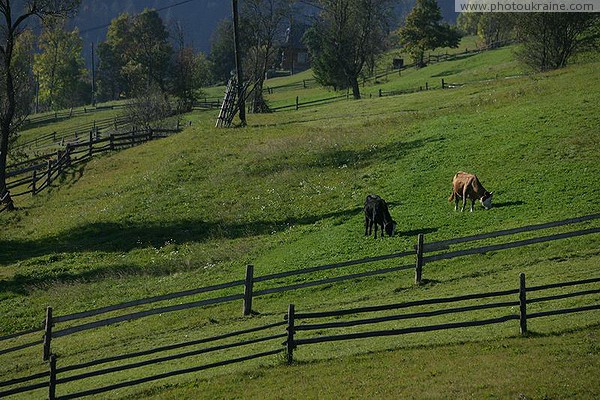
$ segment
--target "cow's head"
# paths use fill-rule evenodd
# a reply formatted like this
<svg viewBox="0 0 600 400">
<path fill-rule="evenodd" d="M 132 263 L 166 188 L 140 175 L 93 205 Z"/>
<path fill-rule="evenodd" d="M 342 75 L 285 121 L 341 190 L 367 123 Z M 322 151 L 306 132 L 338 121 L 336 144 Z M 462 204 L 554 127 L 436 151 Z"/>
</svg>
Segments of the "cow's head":
<svg viewBox="0 0 600 400">
<path fill-rule="evenodd" d="M 396 222 L 392 220 L 391 222 L 384 224 L 384 228 L 387 235 L 391 237 L 392 236 L 394 235 L 397 224 Z"/>
<path fill-rule="evenodd" d="M 483 207 L 487 210 L 489 210 L 492 206 L 492 202 L 493 192 L 488 192 L 486 191 L 484 195 L 480 198 L 480 201 Z"/>
</svg>

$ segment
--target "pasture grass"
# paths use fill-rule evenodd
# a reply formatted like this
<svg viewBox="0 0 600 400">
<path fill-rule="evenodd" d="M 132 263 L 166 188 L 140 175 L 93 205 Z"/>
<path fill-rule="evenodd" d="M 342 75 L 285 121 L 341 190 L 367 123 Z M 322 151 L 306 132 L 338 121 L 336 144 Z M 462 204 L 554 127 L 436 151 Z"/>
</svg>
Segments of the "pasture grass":
<svg viewBox="0 0 600 400">
<path fill-rule="evenodd" d="M 516 71 L 508 50 L 502 49 L 471 57 L 462 67 L 491 80 L 474 79 L 460 88 L 335 103 L 292 111 L 249 116 L 247 129 L 214 129 L 216 111 L 188 114 L 193 124 L 181 134 L 95 159 L 64 176 L 59 184 L 35 197 L 18 199 L 18 213 L 0 213 L 0 333 L 5 334 L 39 326 L 46 305 L 52 305 L 57 316 L 131 300 L 242 279 L 246 264 L 255 264 L 255 276 L 408 250 L 422 231 L 428 242 L 598 213 L 600 162 L 597 143 L 600 138 L 598 111 L 600 96 L 596 62 L 582 63 L 557 72 L 497 80 L 494 75 L 511 76 Z M 298 348 L 298 365 L 285 368 L 277 357 L 170 379 L 106 394 L 98 398 L 226 398 L 363 397 L 378 393 L 382 398 L 419 397 L 593 397 L 599 387 L 588 378 L 598 374 L 597 337 L 598 311 L 537 320 L 530 327 L 537 335 L 526 339 L 516 338 L 517 322 L 495 326 Z M 581 237 L 425 265 L 426 284 L 416 287 L 409 271 L 255 298 L 255 317 L 242 319 L 240 302 L 145 318 L 54 340 L 60 365 L 69 365 L 99 357 L 185 341 L 282 320 L 290 302 L 300 311 L 327 310 L 517 288 L 519 272 L 525 272 L 531 286 L 597 276 L 599 235 Z M 496 192 L 493 210 L 459 213 L 447 201 L 452 177 L 458 169 L 478 173 L 486 189 Z M 389 202 L 392 216 L 398 221 L 398 236 L 378 240 L 363 236 L 362 202 L 368 193 L 378 193 Z M 234 350 L 224 354 L 206 355 L 63 386 L 67 392 L 242 355 Z M 38 348 L 3 355 L 0 374 L 8 379 L 46 370 Z M 597 221 L 484 241 L 482 245 L 600 226 Z M 370 269 L 415 263 L 410 258 L 312 275 L 323 278 Z M 415 71 L 415 75 L 456 74 L 457 64 L 448 61 Z M 558 301 L 555 307 L 574 307 L 599 301 L 599 295 Z M 164 302 L 160 306 L 212 297 L 207 294 Z M 567 386 L 542 373 L 548 367 L 571 385 Z M 490 310 L 453 318 L 490 318 Z M 529 365 L 515 373 L 515 383 L 507 384 L 513 365 Z M 298 276 L 277 284 L 302 283 L 310 277 Z M 434 317 L 423 323 L 448 323 L 448 317 Z M 389 328 L 409 326 L 419 321 L 387 324 Z M 237 293 L 233 288 L 218 295 Z"/>
</svg>

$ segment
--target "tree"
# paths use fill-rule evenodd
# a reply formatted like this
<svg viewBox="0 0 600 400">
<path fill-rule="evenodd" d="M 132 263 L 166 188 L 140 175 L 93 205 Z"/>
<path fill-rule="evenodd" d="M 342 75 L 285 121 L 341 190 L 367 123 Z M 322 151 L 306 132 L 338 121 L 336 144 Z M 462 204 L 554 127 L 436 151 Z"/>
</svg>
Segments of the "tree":
<svg viewBox="0 0 600 400">
<path fill-rule="evenodd" d="M 483 13 L 468 12 L 464 12 L 459 14 L 456 21 L 456 25 L 458 29 L 460 29 L 463 34 L 470 35 L 477 35 L 477 26 L 480 18 Z"/>
<path fill-rule="evenodd" d="M 148 86 L 154 83 L 165 93 L 167 77 L 169 73 L 169 64 L 172 53 L 172 47 L 169 43 L 169 33 L 161 18 L 156 10 L 145 9 L 141 14 L 137 15 L 133 18 L 129 39 L 128 64 L 135 70 L 141 71 L 141 73 L 147 77 L 146 81 Z"/>
<path fill-rule="evenodd" d="M 321 0 L 320 5 L 322 9 L 318 20 L 305 35 L 304 40 L 308 47 L 311 55 L 313 72 L 317 81 L 324 86 L 332 86 L 337 89 L 352 88 L 354 99 L 360 99 L 360 92 L 358 80 L 367 64 L 373 63 L 376 56 L 384 51 L 392 14 L 393 0 Z"/>
<path fill-rule="evenodd" d="M 127 92 L 127 83 L 121 72 L 123 66 L 122 59 L 112 46 L 107 42 L 102 42 L 98 44 L 97 51 L 99 61 L 97 71 L 97 95 L 99 99 L 103 101 L 110 100 L 115 100 L 119 98 L 121 94 Z"/>
<path fill-rule="evenodd" d="M 457 29 L 441 22 L 442 18 L 441 12 L 436 0 L 417 0 L 414 9 L 407 15 L 405 26 L 399 29 L 400 42 L 411 55 L 417 67 L 425 67 L 424 56 L 426 50 L 433 50 L 439 47 L 458 47 L 460 39 L 460 35 Z"/>
<path fill-rule="evenodd" d="M 566 66 L 573 55 L 581 51 L 596 45 L 600 34 L 600 14 L 596 13 L 523 13 L 518 16 L 516 25 L 519 38 L 522 43 L 522 47 L 517 54 L 521 61 L 535 70 L 543 71 L 561 68 Z"/>
<path fill-rule="evenodd" d="M 487 48 L 493 48 L 498 47 L 510 40 L 514 38 L 514 19 L 512 13 L 482 13 L 478 21 L 477 28 L 477 34 L 483 41 Z"/>
<path fill-rule="evenodd" d="M 172 47 L 169 43 L 169 34 L 161 18 L 156 10 L 145 9 L 142 13 L 134 16 L 124 13 L 112 20 L 108 30 L 106 42 L 99 47 L 101 82 L 104 90 L 114 94 L 118 90 L 126 96 L 130 96 L 138 92 L 144 92 L 151 86 L 156 84 L 164 94 L 167 90 L 167 83 L 172 52 Z M 120 78 L 111 84 L 108 80 L 116 77 L 120 74 Z"/>
<path fill-rule="evenodd" d="M 245 0 L 242 4 L 241 14 L 242 18 L 242 23 L 245 27 L 245 32 L 249 34 L 250 46 L 246 53 L 248 57 L 245 70 L 254 86 L 252 106 L 253 112 L 261 112 L 268 111 L 263 95 L 263 85 L 267 71 L 273 64 L 276 54 L 276 42 L 278 38 L 283 36 L 284 23 L 291 12 L 291 0 Z"/>
<path fill-rule="evenodd" d="M 8 210 L 14 210 L 14 204 L 6 185 L 6 166 L 11 134 L 15 133 L 20 124 L 20 115 L 23 111 L 18 110 L 19 100 L 19 77 L 22 72 L 18 69 L 24 66 L 18 62 L 18 54 L 19 38 L 24 34 L 27 22 L 33 18 L 43 19 L 53 16 L 67 16 L 77 8 L 80 0 L 29 0 L 22 2 L 10 0 L 0 0 L 0 58 L 2 82 L 0 86 L 1 91 L 0 96 L 2 100 L 0 104 L 0 204 L 5 203 Z M 20 13 L 14 10 L 16 4 L 24 4 L 24 10 Z"/>
<path fill-rule="evenodd" d="M 211 36 L 211 46 L 208 59 L 210 63 L 212 79 L 215 82 L 227 82 L 231 75 L 231 71 L 235 70 L 235 61 L 233 35 L 233 26 L 232 21 L 228 19 L 221 20 Z"/>
<path fill-rule="evenodd" d="M 65 21 L 61 19 L 48 19 L 45 24 L 45 28 L 39 38 L 38 45 L 41 52 L 35 55 L 34 62 L 34 71 L 38 79 L 40 101 L 44 102 L 49 109 L 58 109 L 83 104 L 89 97 L 89 91 L 82 92 L 87 74 L 82 53 L 83 42 L 77 29 L 69 33 L 65 28 Z"/>
<path fill-rule="evenodd" d="M 185 35 L 181 25 L 178 22 L 175 27 L 174 33 L 176 40 L 176 49 L 172 63 L 170 82 L 170 92 L 178 99 L 177 111 L 182 112 L 191 110 L 194 102 L 199 96 L 201 87 L 208 83 L 209 75 L 209 69 L 207 60 L 203 53 L 196 54 L 191 47 L 186 46 L 185 39 Z"/>
</svg>

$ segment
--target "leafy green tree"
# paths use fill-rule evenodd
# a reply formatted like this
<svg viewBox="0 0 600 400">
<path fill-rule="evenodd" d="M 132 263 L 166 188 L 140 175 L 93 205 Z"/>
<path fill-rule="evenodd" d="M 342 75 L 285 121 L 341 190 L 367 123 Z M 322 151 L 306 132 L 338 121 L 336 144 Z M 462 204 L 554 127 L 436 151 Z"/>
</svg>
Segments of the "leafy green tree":
<svg viewBox="0 0 600 400">
<path fill-rule="evenodd" d="M 470 35 L 477 35 L 477 26 L 480 18 L 483 13 L 467 12 L 463 12 L 458 15 L 456 22 L 457 28 L 461 30 L 463 34 Z"/>
<path fill-rule="evenodd" d="M 534 70 L 543 71 L 565 67 L 573 56 L 579 52 L 593 47 L 597 48 L 600 31 L 600 14 L 596 13 L 523 13 L 516 17 L 517 34 L 522 44 L 521 48 L 517 53 L 520 60 Z"/>
<path fill-rule="evenodd" d="M 269 111 L 263 98 L 263 86 L 267 70 L 273 65 L 278 47 L 276 41 L 284 36 L 284 23 L 288 20 L 291 10 L 291 0 L 245 0 L 242 4 L 241 14 L 242 22 L 251 46 L 246 50 L 247 60 L 245 71 L 254 85 L 252 105 L 253 112 Z"/>
<path fill-rule="evenodd" d="M 124 13 L 113 19 L 109 27 L 105 44 L 99 47 L 100 67 L 100 73 L 103 90 L 115 95 L 118 90 L 126 96 L 130 96 L 137 92 L 144 91 L 150 86 L 155 84 L 166 94 L 171 59 L 173 50 L 169 40 L 169 33 L 156 10 L 145 9 L 142 13 L 134 16 Z M 112 87 L 108 81 L 120 75 L 120 79 L 113 80 Z"/>
<path fill-rule="evenodd" d="M 213 33 L 210 40 L 211 46 L 208 59 L 211 66 L 211 74 L 214 82 L 226 82 L 235 68 L 234 44 L 233 39 L 233 26 L 232 21 L 228 19 L 225 19 L 220 21 Z"/>
<path fill-rule="evenodd" d="M 484 43 L 487 48 L 493 48 L 498 47 L 504 44 L 508 41 L 514 38 L 514 30 L 515 28 L 513 15 L 510 13 L 482 13 L 477 24 L 477 33 Z"/>
<path fill-rule="evenodd" d="M 123 65 L 121 56 L 115 52 L 115 48 L 107 42 L 102 42 L 98 44 L 97 51 L 99 61 L 97 69 L 97 93 L 98 99 L 102 101 L 115 100 L 119 98 L 121 94 L 128 92 L 127 82 L 121 73 Z"/>
<path fill-rule="evenodd" d="M 311 55 L 313 72 L 317 81 L 324 86 L 332 86 L 337 89 L 351 88 L 354 99 L 360 99 L 360 91 L 358 80 L 364 69 L 369 63 L 373 64 L 375 57 L 385 50 L 392 14 L 393 0 L 321 0 L 319 3 L 322 10 L 317 21 L 306 34 L 304 39 Z"/>
<path fill-rule="evenodd" d="M 65 28 L 65 20 L 51 19 L 45 24 L 45 28 L 39 38 L 38 45 L 41 52 L 35 55 L 34 70 L 39 82 L 39 100 L 46 105 L 48 109 L 57 109 L 75 106 L 83 103 L 90 98 L 84 94 L 82 88 L 86 86 L 85 81 L 87 74 L 82 53 L 83 42 L 77 29 L 69 33 Z"/>
<path fill-rule="evenodd" d="M 203 53 L 196 54 L 191 47 L 186 46 L 184 36 L 184 32 L 180 24 L 177 24 L 175 28 L 176 43 L 177 45 L 172 63 L 169 92 L 178 99 L 177 112 L 189 111 L 201 93 L 201 86 L 208 84 L 209 78 L 209 68 L 207 60 Z"/>
<path fill-rule="evenodd" d="M 166 92 L 166 85 L 173 48 L 169 42 L 169 33 L 161 18 L 156 10 L 145 9 L 141 14 L 137 15 L 133 18 L 130 33 L 128 50 L 127 52 L 129 71 L 140 71 L 142 75 L 146 76 L 147 85 L 154 83 L 164 92 Z"/>
<path fill-rule="evenodd" d="M 23 118 L 23 113 L 27 113 L 27 108 L 20 109 L 21 94 L 19 90 L 21 84 L 19 80 L 25 66 L 19 55 L 19 39 L 26 31 L 26 23 L 34 18 L 43 19 L 53 16 L 66 16 L 75 11 L 79 4 L 79 0 L 29 0 L 25 2 L 21 2 L 10 0 L 1 0 L 0 5 L 0 66 L 0 91 L 0 140 L 0 204 L 5 203 L 8 210 L 13 210 L 14 206 L 11 196 L 6 187 L 6 170 L 10 136 L 15 134 Z M 22 11 L 19 6 L 23 7 Z"/>
<path fill-rule="evenodd" d="M 458 47 L 460 39 L 460 34 L 456 28 L 442 22 L 442 17 L 441 12 L 436 0 L 417 0 L 413 9 L 407 16 L 405 25 L 399 29 L 400 44 L 407 50 L 412 57 L 417 67 L 425 66 L 424 55 L 426 50 L 434 50 L 440 47 Z"/>
</svg>

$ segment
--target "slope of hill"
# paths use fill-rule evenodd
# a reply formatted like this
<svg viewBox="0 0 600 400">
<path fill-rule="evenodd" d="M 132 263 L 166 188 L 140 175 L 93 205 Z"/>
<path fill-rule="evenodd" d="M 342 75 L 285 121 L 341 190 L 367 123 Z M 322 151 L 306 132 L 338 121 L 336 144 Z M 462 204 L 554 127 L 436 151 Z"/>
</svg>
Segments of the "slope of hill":
<svg viewBox="0 0 600 400">
<path fill-rule="evenodd" d="M 497 50 L 455 63 L 439 64 L 389 81 L 386 86 L 401 87 L 403 78 L 415 81 L 458 73 L 467 78 L 493 69 L 494 79 L 473 80 L 459 88 L 336 103 L 265 115 L 250 115 L 247 129 L 214 129 L 215 112 L 188 114 L 192 125 L 179 135 L 99 158 L 62 179 L 61 184 L 34 198 L 23 199 L 19 213 L 0 213 L 0 329 L 3 335 L 38 326 L 46 305 L 53 305 L 58 316 L 136 299 L 241 279 L 245 264 L 254 263 L 258 275 L 412 249 L 418 232 L 425 232 L 428 240 L 438 240 L 598 213 L 600 164 L 598 155 L 600 86 L 596 61 L 555 72 L 509 79 L 495 78 L 514 74 L 509 52 Z M 264 297 L 255 304 L 260 315 L 247 319 L 239 318 L 239 303 L 153 317 L 58 340 L 55 349 L 66 364 L 134 348 L 143 349 L 245 327 L 261 322 L 279 321 L 290 301 L 308 310 L 387 303 L 453 295 L 481 290 L 500 290 L 514 286 L 520 271 L 537 284 L 597 276 L 599 235 L 589 236 L 438 263 L 427 272 L 428 284 L 416 288 L 408 275 L 394 274 Z M 448 369 L 459 350 L 456 343 L 479 342 L 491 348 L 488 360 L 494 363 L 507 347 L 536 357 L 535 349 L 546 345 L 554 349 L 576 340 L 572 361 L 584 372 L 573 384 L 581 389 L 576 392 L 536 379 L 539 369 L 521 378 L 527 383 L 525 396 L 568 397 L 570 393 L 591 397 L 599 388 L 583 381 L 598 370 L 591 338 L 597 338 L 597 311 L 561 319 L 536 322 L 534 330 L 543 336 L 524 343 L 512 338 L 514 327 L 456 332 L 344 343 L 332 350 L 323 346 L 298 351 L 299 373 L 308 374 L 310 370 L 333 371 L 327 396 L 343 396 L 344 376 L 366 373 L 365 385 L 354 387 L 357 398 L 371 392 L 378 377 L 367 373 L 389 357 L 400 364 L 403 350 L 424 360 L 441 359 L 438 393 L 452 393 Z M 243 397 L 245 388 L 237 384 L 256 377 L 278 394 L 277 384 L 257 361 L 245 367 L 234 367 L 118 391 L 112 397 Z M 488 212 L 478 207 L 474 213 L 456 213 L 447 201 L 452 176 L 460 169 L 477 173 L 488 190 L 494 190 L 496 206 Z M 378 193 L 390 202 L 390 211 L 399 224 L 397 236 L 378 240 L 363 236 L 362 202 L 368 193 Z M 37 349 L 4 358 L 0 371 L 7 379 L 40 371 Z M 488 398 L 501 389 L 489 383 L 492 371 L 482 386 L 467 385 L 456 393 L 459 398 L 474 393 Z M 240 392 L 201 390 L 216 383 Z M 392 386 L 383 397 L 394 398 L 402 389 Z M 395 352 L 361 356 L 356 354 L 391 349 Z M 285 376 L 290 370 L 278 367 L 272 376 Z M 556 374 L 564 373 L 570 366 L 559 362 Z M 332 358 L 326 363 L 301 365 L 305 362 Z M 177 362 L 177 368 L 193 365 L 193 361 Z M 518 387 L 499 394 L 519 395 Z M 597 227 L 599 222 L 587 222 L 584 227 Z M 549 365 L 553 357 L 540 358 Z M 74 382 L 69 389 L 83 389 Z M 151 366 L 150 372 L 165 371 Z"/>
</svg>

